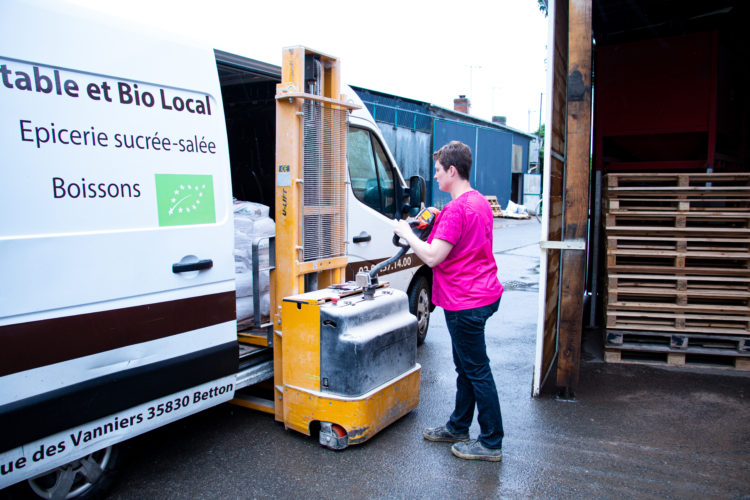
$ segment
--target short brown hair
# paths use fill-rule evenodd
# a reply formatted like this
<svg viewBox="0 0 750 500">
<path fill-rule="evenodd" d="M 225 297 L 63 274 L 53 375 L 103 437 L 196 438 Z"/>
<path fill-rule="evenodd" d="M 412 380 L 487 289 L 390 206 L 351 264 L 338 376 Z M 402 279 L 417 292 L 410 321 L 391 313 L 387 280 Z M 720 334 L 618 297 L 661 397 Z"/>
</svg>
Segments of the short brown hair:
<svg viewBox="0 0 750 500">
<path fill-rule="evenodd" d="M 470 147 L 459 141 L 452 141 L 442 147 L 437 151 L 433 153 L 433 159 L 438 162 L 446 169 L 453 165 L 462 179 L 468 180 L 472 164 L 472 153 Z"/>
</svg>

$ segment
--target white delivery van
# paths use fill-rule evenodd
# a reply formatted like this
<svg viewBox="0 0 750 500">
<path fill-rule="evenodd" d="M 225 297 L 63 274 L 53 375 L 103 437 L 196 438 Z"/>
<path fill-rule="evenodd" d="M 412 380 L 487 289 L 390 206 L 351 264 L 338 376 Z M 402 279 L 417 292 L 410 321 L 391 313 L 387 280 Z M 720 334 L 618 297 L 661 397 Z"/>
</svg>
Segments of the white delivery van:
<svg viewBox="0 0 750 500">
<path fill-rule="evenodd" d="M 275 84 L 280 80 L 279 68 L 252 60 L 127 29 L 112 20 L 56 2 L 4 2 L 0 8 L 0 145 L 3 153 L 0 208 L 0 489 L 77 461 L 81 467 L 64 469 L 65 474 L 30 481 L 39 494 L 50 496 L 92 493 L 106 478 L 115 458 L 111 445 L 233 398 L 237 386 L 238 352 L 233 249 L 233 197 L 274 207 Z M 371 117 L 364 107 L 350 115 L 347 246 L 353 274 L 395 254 L 392 244 L 392 219 L 401 216 L 407 186 Z M 411 252 L 380 274 L 394 286 L 408 292 L 424 338 L 429 317 L 430 274 Z"/>
</svg>

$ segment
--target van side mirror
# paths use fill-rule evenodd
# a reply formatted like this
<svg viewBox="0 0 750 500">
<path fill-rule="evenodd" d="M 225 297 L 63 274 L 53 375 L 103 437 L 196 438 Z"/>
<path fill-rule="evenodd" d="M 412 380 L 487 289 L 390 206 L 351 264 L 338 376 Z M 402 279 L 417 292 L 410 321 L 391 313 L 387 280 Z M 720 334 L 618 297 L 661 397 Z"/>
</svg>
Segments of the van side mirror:
<svg viewBox="0 0 750 500">
<path fill-rule="evenodd" d="M 426 200 L 426 184 L 425 179 L 420 176 L 411 176 L 409 182 L 409 199 L 408 210 L 409 216 L 416 216 L 424 205 Z"/>
</svg>

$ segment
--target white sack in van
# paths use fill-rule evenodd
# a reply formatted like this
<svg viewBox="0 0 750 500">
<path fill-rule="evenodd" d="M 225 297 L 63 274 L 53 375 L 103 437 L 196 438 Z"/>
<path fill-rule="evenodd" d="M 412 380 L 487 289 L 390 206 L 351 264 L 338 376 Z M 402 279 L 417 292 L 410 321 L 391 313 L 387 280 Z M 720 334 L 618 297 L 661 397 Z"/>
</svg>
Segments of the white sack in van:
<svg viewBox="0 0 750 500">
<path fill-rule="evenodd" d="M 237 298 L 236 301 L 237 321 L 249 320 L 254 317 L 253 308 L 253 296 L 245 297 Z M 270 293 L 266 293 L 261 296 L 260 306 L 261 317 L 268 317 L 270 314 Z"/>
<path fill-rule="evenodd" d="M 253 293 L 253 281 L 252 272 L 248 272 L 235 273 L 236 291 L 236 297 L 252 297 Z M 268 271 L 261 271 L 259 277 L 260 293 L 265 293 L 270 291 L 270 276 Z"/>
<path fill-rule="evenodd" d="M 252 264 L 249 258 L 246 250 L 234 249 L 234 258 L 235 274 L 246 273 L 251 273 L 252 268 Z"/>
<path fill-rule="evenodd" d="M 251 272 L 244 272 L 235 274 L 236 296 L 238 299 L 244 297 L 252 297 L 253 289 L 253 281 Z"/>
<path fill-rule="evenodd" d="M 270 237 L 275 235 L 275 222 L 269 217 L 264 217 L 255 219 L 242 215 L 235 214 L 234 218 L 235 234 L 235 244 L 241 243 L 244 245 L 250 246 L 255 238 L 261 237 L 265 238 Z"/>
<path fill-rule="evenodd" d="M 235 279 L 237 303 L 237 317 L 239 321 L 252 319 L 253 315 L 252 305 L 253 291 L 252 265 L 253 253 L 252 243 L 258 237 L 265 238 L 259 242 L 258 255 L 260 269 L 269 267 L 270 262 L 268 237 L 275 235 L 275 223 L 269 216 L 269 207 L 258 203 L 248 202 L 234 199 L 233 209 L 235 233 L 234 238 Z M 259 290 L 261 294 L 261 314 L 267 317 L 270 313 L 270 271 L 261 269 L 259 278 Z"/>
<path fill-rule="evenodd" d="M 251 270 L 252 262 L 252 242 L 259 237 L 265 238 L 259 242 L 258 250 L 259 254 L 259 266 L 262 268 L 267 268 L 270 262 L 269 245 L 269 239 L 264 239 L 275 234 L 275 223 L 270 217 L 253 221 L 256 225 L 260 223 L 260 228 L 267 233 L 245 233 L 239 229 L 235 229 L 235 253 L 235 260 L 247 260 L 247 265 Z"/>
<path fill-rule="evenodd" d="M 253 318 L 253 300 L 252 295 L 248 297 L 238 297 L 236 300 L 236 307 L 237 321 L 247 320 Z"/>
<path fill-rule="evenodd" d="M 237 251 L 244 251 L 252 247 L 252 238 L 245 232 L 235 228 L 234 236 L 234 247 L 237 255 Z M 235 226 L 237 221 L 235 218 Z"/>
<path fill-rule="evenodd" d="M 234 199 L 234 225 L 235 229 L 234 240 L 236 268 L 236 272 L 244 272 L 243 266 L 252 269 L 252 242 L 258 238 L 265 238 L 259 242 L 259 264 L 261 268 L 269 267 L 269 244 L 266 238 L 275 235 L 275 222 L 268 216 L 269 207 L 256 203 L 243 201 Z"/>
<path fill-rule="evenodd" d="M 269 217 L 262 217 L 254 221 L 253 228 L 253 234 L 257 236 L 275 236 L 275 224 L 274 220 Z"/>
<path fill-rule="evenodd" d="M 255 219 L 269 216 L 270 208 L 268 206 L 253 202 L 238 200 L 234 197 L 233 202 L 233 212 L 242 216 L 246 216 L 252 219 Z"/>
<path fill-rule="evenodd" d="M 250 217 L 244 215 L 240 215 L 235 213 L 234 218 L 235 236 L 238 233 L 246 238 L 249 238 L 249 235 L 253 232 L 254 220 Z"/>
</svg>

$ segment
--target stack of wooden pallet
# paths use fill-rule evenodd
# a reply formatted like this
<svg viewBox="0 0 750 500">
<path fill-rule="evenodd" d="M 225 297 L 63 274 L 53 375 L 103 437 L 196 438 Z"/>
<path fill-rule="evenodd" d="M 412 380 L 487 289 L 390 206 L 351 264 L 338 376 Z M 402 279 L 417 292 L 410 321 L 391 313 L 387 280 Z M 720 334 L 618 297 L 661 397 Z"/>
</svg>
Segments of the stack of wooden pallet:
<svg viewBox="0 0 750 500">
<path fill-rule="evenodd" d="M 675 365 L 716 363 L 750 370 L 750 174 L 638 174 L 608 174 L 605 203 L 607 252 L 607 274 L 605 359 L 612 362 L 633 361 L 653 361 Z"/>
<path fill-rule="evenodd" d="M 503 217 L 503 211 L 498 201 L 496 196 L 485 195 L 485 197 L 489 202 L 493 212 L 493 217 Z"/>
</svg>

